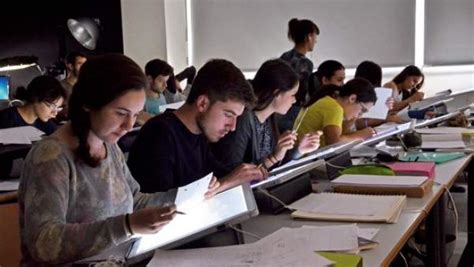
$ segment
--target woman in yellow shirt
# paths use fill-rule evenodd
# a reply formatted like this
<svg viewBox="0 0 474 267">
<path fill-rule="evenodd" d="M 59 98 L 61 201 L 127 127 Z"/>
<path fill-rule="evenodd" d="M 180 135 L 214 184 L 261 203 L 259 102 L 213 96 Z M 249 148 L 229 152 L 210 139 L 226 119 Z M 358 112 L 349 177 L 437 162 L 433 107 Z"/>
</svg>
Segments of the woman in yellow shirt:
<svg viewBox="0 0 474 267">
<path fill-rule="evenodd" d="M 370 109 L 376 103 L 376 96 L 373 85 L 365 79 L 356 78 L 348 82 L 342 86 L 331 85 L 327 85 L 321 88 L 324 92 L 321 98 L 310 101 L 300 112 L 295 122 L 295 126 L 299 125 L 298 134 L 300 135 L 320 130 L 324 133 L 321 139 L 321 146 L 332 144 L 342 141 L 350 141 L 358 139 L 365 139 L 375 134 L 375 131 L 370 127 L 347 134 L 343 134 L 343 129 L 342 125 L 344 120 L 351 120 L 357 118 L 362 114 Z"/>
</svg>

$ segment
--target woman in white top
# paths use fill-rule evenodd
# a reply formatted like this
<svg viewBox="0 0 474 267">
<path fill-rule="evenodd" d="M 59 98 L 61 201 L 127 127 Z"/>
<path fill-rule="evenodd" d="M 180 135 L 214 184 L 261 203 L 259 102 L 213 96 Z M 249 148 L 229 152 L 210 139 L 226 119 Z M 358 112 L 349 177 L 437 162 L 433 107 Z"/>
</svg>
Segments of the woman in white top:
<svg viewBox="0 0 474 267">
<path fill-rule="evenodd" d="M 397 112 L 403 109 L 412 103 L 422 100 L 424 96 L 424 93 L 419 91 L 422 86 L 424 82 L 424 75 L 419 68 L 413 65 L 409 65 L 404 69 L 391 81 L 385 84 L 384 83 L 384 87 L 393 89 L 393 97 L 395 101 L 393 105 L 393 111 Z"/>
</svg>

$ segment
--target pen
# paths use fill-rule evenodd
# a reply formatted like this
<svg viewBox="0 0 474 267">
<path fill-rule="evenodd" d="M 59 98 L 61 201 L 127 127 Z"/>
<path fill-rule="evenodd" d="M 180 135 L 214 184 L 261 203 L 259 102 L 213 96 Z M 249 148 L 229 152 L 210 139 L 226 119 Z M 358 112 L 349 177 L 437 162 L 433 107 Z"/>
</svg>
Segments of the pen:
<svg viewBox="0 0 474 267">
<path fill-rule="evenodd" d="M 176 210 L 175 213 L 178 214 L 185 215 L 187 214 L 181 211 Z"/>
</svg>

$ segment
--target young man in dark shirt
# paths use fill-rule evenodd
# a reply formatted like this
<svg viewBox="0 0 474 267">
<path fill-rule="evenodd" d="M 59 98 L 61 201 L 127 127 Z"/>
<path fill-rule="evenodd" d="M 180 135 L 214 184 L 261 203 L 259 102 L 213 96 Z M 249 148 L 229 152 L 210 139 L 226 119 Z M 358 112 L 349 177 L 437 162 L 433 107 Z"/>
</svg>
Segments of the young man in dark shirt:
<svg viewBox="0 0 474 267">
<path fill-rule="evenodd" d="M 208 142 L 216 142 L 229 132 L 235 130 L 237 116 L 241 115 L 246 105 L 253 104 L 254 96 L 250 85 L 246 80 L 241 71 L 229 61 L 216 59 L 208 62 L 199 70 L 185 105 L 173 112 L 167 112 L 151 119 L 143 126 L 129 154 L 128 164 L 133 176 L 140 184 L 142 192 L 152 192 L 163 191 L 185 185 L 199 179 L 212 171 L 219 178 L 220 186 L 218 191 L 222 191 L 237 185 L 254 180 L 264 179 L 267 175 L 265 171 L 252 164 L 242 164 L 233 171 L 224 169 L 211 153 Z"/>
</svg>

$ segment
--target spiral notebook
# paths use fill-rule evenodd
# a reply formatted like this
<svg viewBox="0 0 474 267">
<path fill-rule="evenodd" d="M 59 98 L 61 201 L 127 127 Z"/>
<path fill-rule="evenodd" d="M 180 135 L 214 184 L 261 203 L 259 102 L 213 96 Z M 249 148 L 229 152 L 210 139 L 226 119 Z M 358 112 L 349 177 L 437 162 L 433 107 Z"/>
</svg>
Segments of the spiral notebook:
<svg viewBox="0 0 474 267">
<path fill-rule="evenodd" d="M 291 215 L 293 218 L 330 221 L 365 222 L 373 222 L 396 223 L 406 202 L 406 196 L 402 195 L 366 195 L 356 194 L 334 193 L 321 193 L 317 194 L 313 193 L 289 205 L 289 208 L 296 210 Z"/>
</svg>

